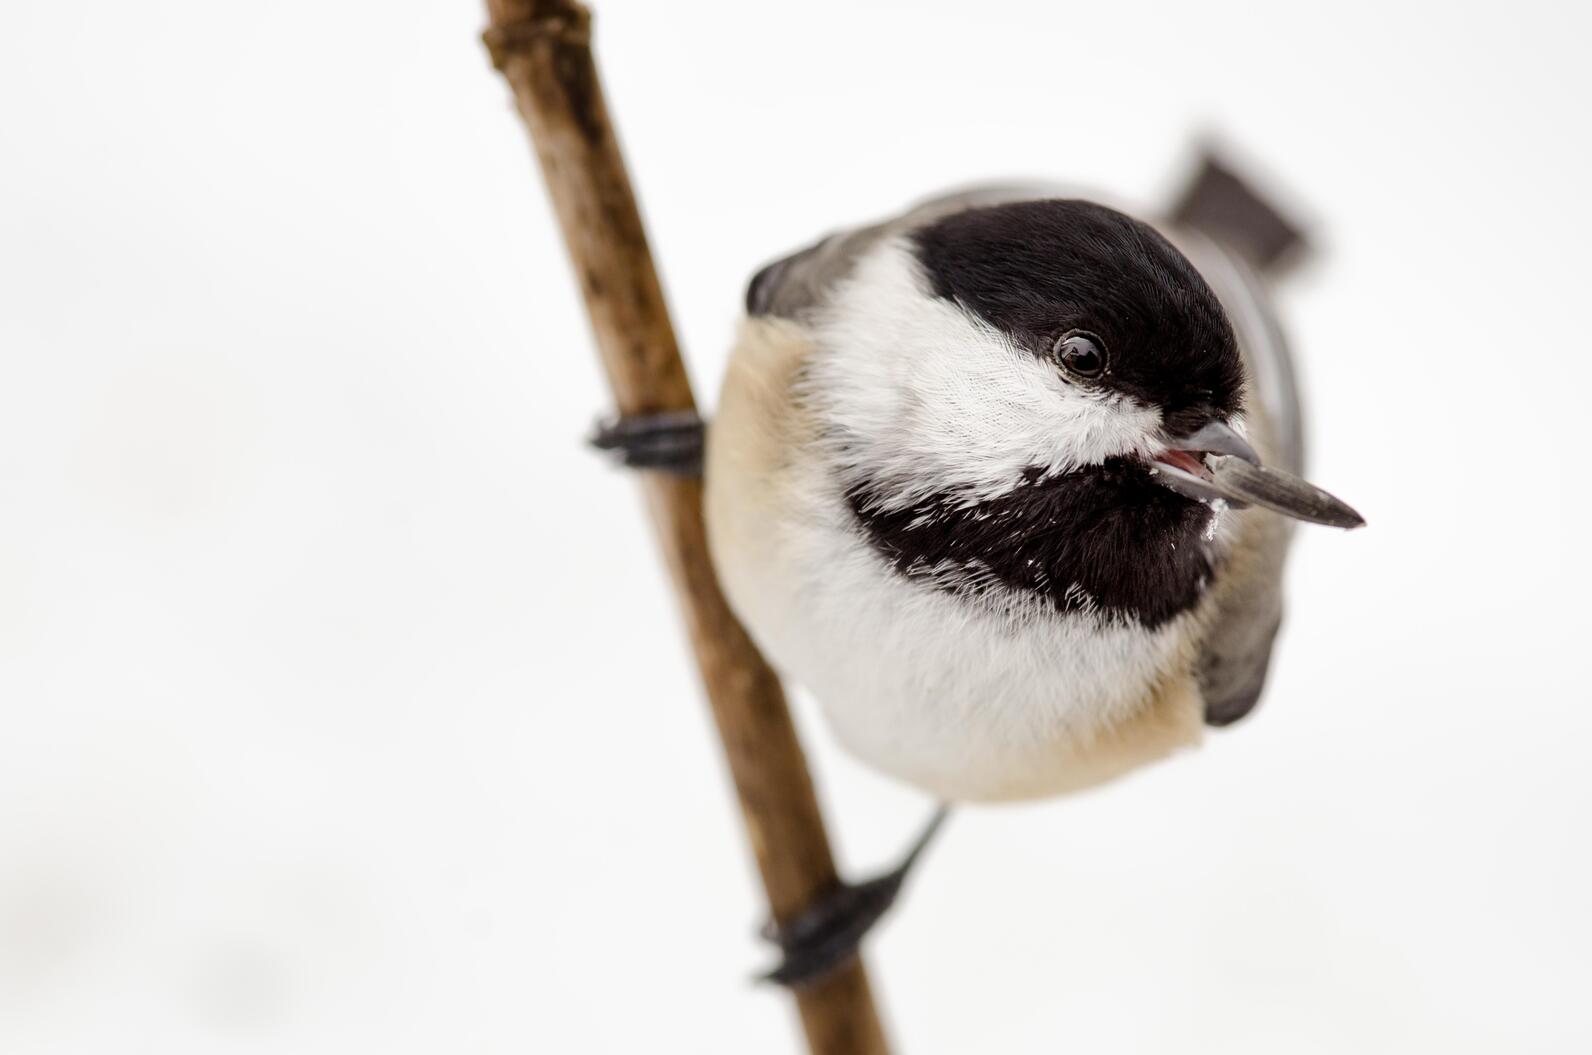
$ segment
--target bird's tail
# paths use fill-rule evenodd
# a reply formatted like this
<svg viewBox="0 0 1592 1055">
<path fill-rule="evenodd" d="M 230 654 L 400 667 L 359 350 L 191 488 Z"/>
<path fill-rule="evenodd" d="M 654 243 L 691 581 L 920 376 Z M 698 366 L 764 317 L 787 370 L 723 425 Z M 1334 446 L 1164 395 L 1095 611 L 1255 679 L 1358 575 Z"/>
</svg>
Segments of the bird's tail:
<svg viewBox="0 0 1592 1055">
<path fill-rule="evenodd" d="M 1308 253 L 1308 243 L 1301 228 L 1223 160 L 1207 149 L 1201 158 L 1198 168 L 1172 209 L 1172 219 L 1179 224 L 1199 230 L 1225 244 L 1240 255 L 1259 273 L 1274 275 L 1297 263 Z"/>
</svg>

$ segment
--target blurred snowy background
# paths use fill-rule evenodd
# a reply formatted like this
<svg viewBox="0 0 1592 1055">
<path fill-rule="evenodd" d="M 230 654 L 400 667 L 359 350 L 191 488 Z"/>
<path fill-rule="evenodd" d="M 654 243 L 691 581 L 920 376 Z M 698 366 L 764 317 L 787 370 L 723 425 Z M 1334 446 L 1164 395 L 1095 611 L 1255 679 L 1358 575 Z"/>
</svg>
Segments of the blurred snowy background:
<svg viewBox="0 0 1592 1055">
<path fill-rule="evenodd" d="M 7 2 L 0 11 L 0 1052 L 795 1051 L 787 1001 L 746 981 L 769 958 L 751 937 L 763 911 L 707 718 L 631 483 L 580 448 L 606 394 L 524 134 L 478 42 L 479 3 Z M 1086 797 L 961 815 L 870 952 L 878 991 L 903 1052 L 1561 1052 L 1592 1049 L 1592 847 L 1585 484 L 1589 198 L 1585 5 L 1169 3 L 680 3 L 598 0 L 599 55 L 691 364 L 710 402 L 748 273 L 769 256 L 952 183 L 1012 175 L 1071 179 L 1155 204 L 1179 183 L 1198 133 L 1215 131 L 1311 218 L 1324 252 L 1282 294 L 1314 398 L 1315 478 L 1365 511 L 1372 526 L 1352 536 L 1306 529 L 1292 569 L 1292 610 L 1268 699 L 1256 718 L 1191 754 Z M 928 806 L 838 755 L 803 699 L 800 710 L 844 862 L 858 872 L 891 858 Z"/>
</svg>

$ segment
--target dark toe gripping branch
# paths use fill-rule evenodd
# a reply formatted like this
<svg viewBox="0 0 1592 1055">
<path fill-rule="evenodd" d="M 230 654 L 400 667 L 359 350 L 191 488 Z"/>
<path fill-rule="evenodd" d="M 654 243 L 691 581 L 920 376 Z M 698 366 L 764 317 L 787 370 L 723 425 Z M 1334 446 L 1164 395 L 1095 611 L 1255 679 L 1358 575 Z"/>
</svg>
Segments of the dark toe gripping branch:
<svg viewBox="0 0 1592 1055">
<path fill-rule="evenodd" d="M 618 417 L 599 423 L 589 441 L 594 448 L 614 454 L 622 465 L 633 468 L 653 470 L 688 477 L 701 476 L 705 438 L 705 424 L 695 411 L 672 411 L 647 415 Z"/>
</svg>

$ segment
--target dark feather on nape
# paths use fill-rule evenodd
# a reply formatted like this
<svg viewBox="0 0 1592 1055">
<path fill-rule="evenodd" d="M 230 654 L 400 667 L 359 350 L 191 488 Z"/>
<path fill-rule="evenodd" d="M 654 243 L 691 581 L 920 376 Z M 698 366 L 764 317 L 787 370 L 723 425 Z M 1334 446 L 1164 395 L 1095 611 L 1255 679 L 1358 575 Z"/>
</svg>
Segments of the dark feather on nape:
<svg viewBox="0 0 1592 1055">
<path fill-rule="evenodd" d="M 1062 612 L 1090 611 L 1154 628 L 1196 605 L 1212 573 L 1212 555 L 1202 536 L 1214 513 L 1204 504 L 1182 497 L 1153 481 L 1148 467 L 1137 460 L 1112 459 L 1100 465 L 1048 478 L 1030 469 L 1022 486 L 998 498 L 969 503 L 967 496 L 946 491 L 901 508 L 889 508 L 866 483 L 848 490 L 847 499 L 872 546 L 902 575 L 954 593 L 989 597 L 1000 589 L 1043 599 Z"/>
<path fill-rule="evenodd" d="M 1170 429 L 1198 425 L 1240 409 L 1244 373 L 1233 330 L 1215 294 L 1187 259 L 1150 226 L 1111 209 L 1081 200 L 1041 200 L 972 209 L 942 218 L 914 232 L 915 246 L 936 296 L 957 302 L 1037 355 L 1048 355 L 1056 338 L 1075 328 L 1102 336 L 1110 355 L 1109 374 L 1100 384 L 1163 410 Z"/>
</svg>

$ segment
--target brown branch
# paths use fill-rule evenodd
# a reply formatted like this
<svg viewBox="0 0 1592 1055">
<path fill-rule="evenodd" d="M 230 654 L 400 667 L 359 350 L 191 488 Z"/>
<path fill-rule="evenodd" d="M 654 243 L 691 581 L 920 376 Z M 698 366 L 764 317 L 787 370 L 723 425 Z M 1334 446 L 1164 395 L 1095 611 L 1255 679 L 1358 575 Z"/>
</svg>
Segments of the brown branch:
<svg viewBox="0 0 1592 1055">
<path fill-rule="evenodd" d="M 602 362 L 621 414 L 693 409 L 695 404 L 626 170 L 611 126 L 590 46 L 590 13 L 574 0 L 487 0 L 491 24 L 484 35 L 494 63 L 510 84 L 521 116 L 528 126 L 579 282 Z M 682 608 L 773 916 L 781 922 L 839 882 L 816 797 L 779 681 L 726 605 L 709 561 L 698 482 L 645 473 L 642 480 L 659 541 Z M 861 960 L 854 961 L 796 996 L 809 1047 L 813 1053 L 882 1055 L 888 1050 Z"/>
</svg>

